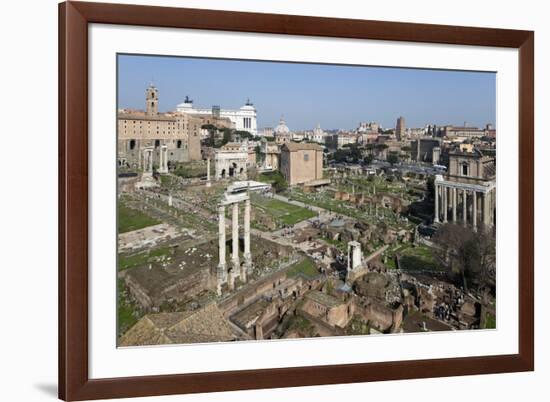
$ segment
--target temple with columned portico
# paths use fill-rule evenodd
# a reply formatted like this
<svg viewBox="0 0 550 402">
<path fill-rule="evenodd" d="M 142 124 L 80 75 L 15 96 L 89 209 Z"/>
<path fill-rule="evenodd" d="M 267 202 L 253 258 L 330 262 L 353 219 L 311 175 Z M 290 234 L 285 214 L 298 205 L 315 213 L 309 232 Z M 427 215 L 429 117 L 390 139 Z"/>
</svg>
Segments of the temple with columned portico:
<svg viewBox="0 0 550 402">
<path fill-rule="evenodd" d="M 460 222 L 464 225 L 471 225 L 475 231 L 479 225 L 492 226 L 496 223 L 496 161 L 494 157 L 486 155 L 477 148 L 470 151 L 453 151 L 449 153 L 449 169 L 446 175 L 437 175 L 434 182 L 435 191 L 434 224 L 451 222 L 455 223 Z"/>
<path fill-rule="evenodd" d="M 248 274 L 252 268 L 252 260 L 250 248 L 250 218 L 251 208 L 250 197 L 248 189 L 239 186 L 239 181 L 235 185 L 229 186 L 218 206 L 219 242 L 219 262 L 217 268 L 217 292 L 219 296 L 222 292 L 222 287 L 225 283 L 229 290 L 233 290 L 235 285 L 235 281 L 238 277 L 242 283 L 246 283 Z M 229 264 L 226 261 L 226 232 L 225 215 L 226 207 L 231 208 L 232 241 L 231 260 Z M 244 203 L 244 261 L 241 265 L 239 254 L 239 206 Z"/>
</svg>

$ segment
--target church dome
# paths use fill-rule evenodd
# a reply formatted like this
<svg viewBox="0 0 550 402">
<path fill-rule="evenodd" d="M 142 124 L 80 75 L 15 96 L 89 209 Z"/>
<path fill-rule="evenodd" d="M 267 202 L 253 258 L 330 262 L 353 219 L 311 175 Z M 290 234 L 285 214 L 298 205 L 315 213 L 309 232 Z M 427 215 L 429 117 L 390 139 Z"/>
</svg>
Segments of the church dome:
<svg viewBox="0 0 550 402">
<path fill-rule="evenodd" d="M 279 124 L 275 127 L 274 132 L 277 134 L 286 134 L 290 133 L 290 131 L 287 125 L 286 125 L 283 117 L 281 117 Z"/>
<path fill-rule="evenodd" d="M 313 131 L 314 131 L 314 135 L 319 136 L 324 134 L 324 131 L 321 129 L 320 124 L 319 122 L 316 127 L 315 127 Z"/>
</svg>

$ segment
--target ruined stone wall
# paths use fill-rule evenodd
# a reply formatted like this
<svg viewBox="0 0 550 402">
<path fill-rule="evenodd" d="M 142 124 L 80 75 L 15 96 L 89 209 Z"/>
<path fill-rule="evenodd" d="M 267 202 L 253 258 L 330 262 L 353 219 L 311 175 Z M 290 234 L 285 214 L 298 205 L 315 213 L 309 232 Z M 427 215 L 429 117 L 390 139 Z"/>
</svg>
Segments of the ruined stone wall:
<svg viewBox="0 0 550 402">
<path fill-rule="evenodd" d="M 127 286 L 132 297 L 137 301 L 141 308 L 146 311 L 150 311 L 153 306 L 153 301 L 151 297 L 147 293 L 139 284 L 137 281 L 133 280 L 130 275 L 125 275 L 124 278 L 125 283 Z"/>
<path fill-rule="evenodd" d="M 136 174 L 136 176 L 128 177 L 118 177 L 118 192 L 121 193 L 125 192 L 126 193 L 130 193 L 135 191 L 135 184 L 138 182 L 139 178 Z"/>
<path fill-rule="evenodd" d="M 337 326 L 342 328 L 346 326 L 351 318 L 351 308 L 349 302 L 330 309 L 327 316 L 327 323 L 333 326 Z"/>
<path fill-rule="evenodd" d="M 192 299 L 198 294 L 206 290 L 213 288 L 212 284 L 211 275 L 207 269 L 201 269 L 195 271 L 162 289 L 157 289 L 151 290 L 147 289 L 134 279 L 130 270 L 124 274 L 124 280 L 132 296 L 140 305 L 144 310 L 149 311 L 159 307 L 164 302 L 170 299 L 180 302 Z"/>
<path fill-rule="evenodd" d="M 244 288 L 219 303 L 219 306 L 226 316 L 233 314 L 236 310 L 242 307 L 256 299 L 263 294 L 273 289 L 281 282 L 286 279 L 286 270 L 283 270 L 252 283 L 250 283 Z"/>
<path fill-rule="evenodd" d="M 376 327 L 382 331 L 386 331 L 390 329 L 393 325 L 394 321 L 393 311 L 387 307 L 380 303 L 371 303 L 363 309 L 363 318 L 368 321 L 370 325 Z"/>
<path fill-rule="evenodd" d="M 203 291 L 211 288 L 210 274 L 207 269 L 201 269 L 181 279 L 170 286 L 165 288 L 154 300 L 155 306 L 160 306 L 165 301 L 169 299 L 173 299 L 179 302 L 191 299 Z"/>
</svg>

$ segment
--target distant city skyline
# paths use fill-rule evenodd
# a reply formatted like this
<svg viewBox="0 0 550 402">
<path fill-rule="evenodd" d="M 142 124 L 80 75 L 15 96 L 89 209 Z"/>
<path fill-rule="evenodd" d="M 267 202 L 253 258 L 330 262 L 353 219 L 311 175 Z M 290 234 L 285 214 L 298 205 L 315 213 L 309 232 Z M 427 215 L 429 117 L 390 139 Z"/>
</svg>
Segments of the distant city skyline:
<svg viewBox="0 0 550 402">
<path fill-rule="evenodd" d="M 239 109 L 249 98 L 257 110 L 258 128 L 276 127 L 282 115 L 291 131 L 311 130 L 319 123 L 323 129 L 355 129 L 361 121 L 376 121 L 386 128 L 395 128 L 398 116 L 404 116 L 407 127 L 423 127 L 427 124 L 442 124 L 463 125 L 465 121 L 471 126 L 483 127 L 488 123 L 496 125 L 496 73 L 401 68 L 231 60 L 158 56 L 120 55 L 118 59 L 118 108 L 145 109 L 145 91 L 152 81 L 159 91 L 159 112 L 173 111 L 188 96 L 193 99 L 196 106 L 207 107 L 218 105 L 223 109 Z"/>
</svg>

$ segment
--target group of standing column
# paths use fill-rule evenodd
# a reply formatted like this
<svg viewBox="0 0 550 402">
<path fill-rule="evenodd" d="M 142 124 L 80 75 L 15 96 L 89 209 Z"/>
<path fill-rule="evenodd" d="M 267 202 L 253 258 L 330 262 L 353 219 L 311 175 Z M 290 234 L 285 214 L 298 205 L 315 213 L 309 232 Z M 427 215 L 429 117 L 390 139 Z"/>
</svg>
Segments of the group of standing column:
<svg viewBox="0 0 550 402">
<path fill-rule="evenodd" d="M 149 147 L 143 149 L 143 168 L 146 173 L 152 173 L 153 171 L 153 148 Z"/>
<path fill-rule="evenodd" d="M 434 223 L 447 223 L 450 213 L 453 224 L 457 222 L 457 213 L 459 201 L 458 198 L 461 197 L 462 207 L 462 214 L 461 219 L 464 226 L 470 221 L 475 231 L 478 225 L 479 211 L 481 211 L 481 221 L 486 225 L 491 225 L 493 222 L 493 217 L 492 194 L 491 190 L 484 192 L 477 191 L 472 189 L 463 188 L 435 183 L 435 204 Z M 467 216 L 470 215 L 470 220 Z"/>
<path fill-rule="evenodd" d="M 227 285 L 230 290 L 234 289 L 234 280 L 238 277 L 243 283 L 247 281 L 247 274 L 252 266 L 250 246 L 250 213 L 251 211 L 250 200 L 249 198 L 244 201 L 244 264 L 240 265 L 239 250 L 239 202 L 235 202 L 227 205 L 232 205 L 232 242 L 231 269 L 228 269 L 226 261 L 225 208 L 225 204 L 218 204 L 218 211 L 219 233 L 219 262 L 217 270 L 217 293 L 221 294 L 223 284 L 227 283 Z"/>
<path fill-rule="evenodd" d="M 147 147 L 143 149 L 143 165 L 142 165 L 144 172 L 149 173 L 153 173 L 154 151 L 154 147 Z M 168 173 L 168 147 L 165 145 L 161 145 L 159 153 L 159 173 L 165 174 Z M 140 167 L 142 162 L 140 157 Z"/>
</svg>

